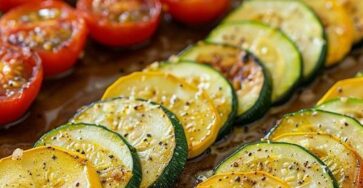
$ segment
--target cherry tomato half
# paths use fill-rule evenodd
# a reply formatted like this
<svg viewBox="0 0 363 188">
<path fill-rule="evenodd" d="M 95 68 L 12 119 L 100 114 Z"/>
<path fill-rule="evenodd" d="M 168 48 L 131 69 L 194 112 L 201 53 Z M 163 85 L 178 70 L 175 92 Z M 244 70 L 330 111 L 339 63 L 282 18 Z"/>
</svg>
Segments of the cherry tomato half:
<svg viewBox="0 0 363 188">
<path fill-rule="evenodd" d="M 1 44 L 0 47 L 0 125 L 2 126 L 17 120 L 19 118 L 24 115 L 27 110 L 36 97 L 40 89 L 43 78 L 43 74 L 40 57 L 33 53 L 28 49 L 5 44 Z"/>
<path fill-rule="evenodd" d="M 161 0 L 166 6 L 168 11 L 173 17 L 175 19 L 183 23 L 192 25 L 208 23 L 216 19 L 222 15 L 228 8 L 231 0 Z"/>
<path fill-rule="evenodd" d="M 161 3 L 157 0 L 79 0 L 76 8 L 83 12 L 89 27 L 92 37 L 97 41 L 105 45 L 112 46 L 127 46 L 141 43 L 150 38 L 155 33 L 160 19 L 161 9 Z"/>
<path fill-rule="evenodd" d="M 30 3 L 30 2 L 32 3 L 42 1 L 40 0 L 0 0 L 0 11 L 5 11 L 3 12 L 10 10 L 10 9 L 15 7 L 26 3 Z"/>
<path fill-rule="evenodd" d="M 79 15 L 77 11 L 73 9 L 64 2 L 53 0 L 55 1 L 44 1 L 22 5 L 15 8 L 6 13 L 0 20 L 0 31 L 2 35 L 2 40 L 14 45 L 17 45 L 23 47 L 28 47 L 38 53 L 42 60 L 44 71 L 46 76 L 53 76 L 64 72 L 70 69 L 75 63 L 83 50 L 87 36 L 87 26 L 83 18 Z"/>
</svg>

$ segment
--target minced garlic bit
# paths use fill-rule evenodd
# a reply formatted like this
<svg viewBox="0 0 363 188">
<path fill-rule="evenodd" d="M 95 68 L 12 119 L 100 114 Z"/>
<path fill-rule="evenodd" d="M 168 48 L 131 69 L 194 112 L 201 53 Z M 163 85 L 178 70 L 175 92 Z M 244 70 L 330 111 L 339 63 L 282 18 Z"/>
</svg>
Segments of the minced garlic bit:
<svg viewBox="0 0 363 188">
<path fill-rule="evenodd" d="M 18 148 L 14 150 L 12 154 L 12 160 L 20 160 L 22 158 L 24 151 L 22 149 Z"/>
</svg>

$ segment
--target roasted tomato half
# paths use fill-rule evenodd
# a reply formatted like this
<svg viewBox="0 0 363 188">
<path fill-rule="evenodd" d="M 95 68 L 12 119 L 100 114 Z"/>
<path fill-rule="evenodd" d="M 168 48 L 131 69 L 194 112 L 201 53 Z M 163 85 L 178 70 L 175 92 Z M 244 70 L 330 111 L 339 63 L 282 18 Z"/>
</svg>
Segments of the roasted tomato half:
<svg viewBox="0 0 363 188">
<path fill-rule="evenodd" d="M 38 53 L 42 60 L 44 71 L 46 76 L 53 76 L 67 71 L 73 66 L 83 50 L 87 35 L 87 26 L 83 18 L 79 15 L 77 11 L 73 9 L 64 2 L 53 0 L 55 1 L 44 1 L 33 3 L 29 3 L 16 7 L 5 14 L 0 20 L 0 31 L 2 36 L 2 40 L 11 44 L 23 47 L 28 47 Z"/>
<path fill-rule="evenodd" d="M 2 126 L 15 121 L 25 113 L 38 94 L 43 78 L 43 74 L 40 57 L 33 53 L 28 49 L 5 44 L 0 44 L 0 125 Z"/>
<path fill-rule="evenodd" d="M 76 7 L 82 12 L 89 26 L 92 37 L 97 41 L 105 45 L 112 46 L 119 46 L 124 47 L 141 43 L 150 38 L 156 30 L 160 19 L 161 9 L 161 3 L 157 0 L 79 0 Z"/>
<path fill-rule="evenodd" d="M 15 7 L 26 3 L 30 3 L 30 2 L 32 3 L 42 1 L 40 0 L 0 0 L 0 11 L 5 11 L 3 12 L 10 10 L 10 9 Z"/>
<path fill-rule="evenodd" d="M 230 4 L 230 0 L 162 0 L 163 4 L 165 4 L 169 13 L 172 15 L 174 19 L 186 24 L 192 25 L 203 24 L 213 21 L 222 15 L 228 8 Z"/>
</svg>

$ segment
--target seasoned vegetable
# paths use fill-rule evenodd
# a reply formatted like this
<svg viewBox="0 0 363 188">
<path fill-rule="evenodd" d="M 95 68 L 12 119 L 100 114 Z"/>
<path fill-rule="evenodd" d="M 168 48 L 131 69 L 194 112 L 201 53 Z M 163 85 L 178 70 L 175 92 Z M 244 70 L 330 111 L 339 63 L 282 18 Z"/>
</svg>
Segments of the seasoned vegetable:
<svg viewBox="0 0 363 188">
<path fill-rule="evenodd" d="M 197 188 L 221 188 L 225 187 L 225 188 L 229 187 L 238 188 L 277 188 L 275 187 L 283 188 L 287 188 L 289 187 L 287 183 L 265 172 L 259 171 L 256 171 L 252 172 L 247 172 L 243 173 L 237 172 L 235 173 L 231 172 L 212 176 L 203 182 L 199 184 L 198 184 Z"/>
<path fill-rule="evenodd" d="M 140 158 L 142 173 L 141 187 L 169 187 L 183 170 L 187 157 L 187 144 L 183 129 L 174 115 L 163 107 L 146 101 L 124 98 L 117 98 L 109 100 L 100 101 L 82 108 L 73 118 L 71 122 L 78 122 L 91 123 L 105 126 L 111 130 L 123 135 L 133 147 L 135 147 Z"/>
<path fill-rule="evenodd" d="M 279 28 L 292 40 L 294 41 L 302 54 L 303 62 L 303 77 L 304 81 L 310 81 L 318 72 L 322 67 L 326 59 L 326 42 L 324 29 L 319 19 L 315 16 L 314 12 L 299 0 L 292 0 L 288 1 L 284 0 L 251 0 L 247 1 L 244 1 L 242 5 L 230 14 L 223 22 L 236 22 L 246 20 L 253 20 L 260 21 L 274 27 Z"/>
<path fill-rule="evenodd" d="M 237 122 L 244 124 L 249 123 L 263 116 L 270 106 L 271 100 L 272 84 L 270 76 L 264 66 L 251 54 L 239 48 L 231 46 L 203 42 L 199 42 L 198 44 L 182 52 L 180 56 L 181 61 L 190 60 L 209 65 L 222 73 L 232 84 L 236 92 L 238 99 L 238 103 Z"/>
<path fill-rule="evenodd" d="M 356 77 L 358 78 L 354 78 L 342 80 L 333 85 L 319 101 L 318 104 L 319 105 L 323 103 L 332 99 L 336 99 L 342 97 L 349 97 L 363 99 L 363 87 L 361 87 L 363 84 L 363 77 Z"/>
<path fill-rule="evenodd" d="M 103 99 L 118 97 L 131 97 L 140 98 L 156 102 L 166 107 L 178 117 L 184 129 L 188 144 L 188 154 L 189 158 L 195 157 L 204 152 L 216 140 L 220 125 L 220 118 L 218 113 L 210 99 L 205 93 L 199 92 L 197 88 L 172 75 L 158 72 L 137 72 L 127 76 L 122 77 L 109 87 L 104 94 Z"/>
<path fill-rule="evenodd" d="M 354 40 L 356 43 L 361 41 L 363 38 L 363 1 L 359 0 L 337 0 L 339 4 L 341 4 L 345 9 L 348 14 L 353 21 L 355 27 L 354 32 Z"/>
<path fill-rule="evenodd" d="M 229 44 L 247 49 L 257 56 L 267 68 L 270 72 L 272 76 L 273 87 L 272 96 L 272 102 L 276 104 L 285 101 L 285 99 L 289 97 L 299 82 L 302 75 L 302 63 L 300 53 L 296 47 L 283 33 L 278 30 L 257 22 L 243 21 L 245 22 L 231 23 L 223 24 L 213 30 L 211 34 L 207 37 L 207 41 Z"/>
<path fill-rule="evenodd" d="M 360 157 L 363 157 L 363 140 L 361 139 L 363 136 L 363 126 L 357 121 L 347 116 L 342 115 L 330 112 L 313 109 L 299 111 L 298 112 L 285 115 L 271 132 L 268 134 L 268 138 L 273 139 L 281 135 L 291 133 L 307 133 L 314 132 L 322 134 L 328 134 L 338 139 L 343 143 L 347 144 L 352 148 L 358 153 Z"/>
<path fill-rule="evenodd" d="M 340 98 L 328 101 L 316 107 L 318 109 L 326 111 L 333 112 L 345 115 L 354 118 L 360 122 L 362 125 L 363 121 L 363 100 L 361 99 L 359 99 L 342 97 Z"/>
<path fill-rule="evenodd" d="M 285 134 L 277 137 L 273 139 L 273 141 L 284 142 L 296 144 L 301 146 L 305 148 L 318 157 L 327 165 L 332 172 L 338 183 L 340 187 L 362 187 L 363 183 L 362 179 L 363 167 L 362 161 L 358 155 L 348 146 L 332 136 L 327 134 L 311 133 L 293 133 L 289 134 Z"/>
<path fill-rule="evenodd" d="M 148 71 L 160 71 L 164 72 L 169 73 L 180 78 L 193 85 L 196 85 L 201 92 L 205 92 L 209 96 L 217 110 L 220 116 L 221 120 L 219 129 L 219 135 L 222 136 L 226 135 L 231 129 L 234 121 L 237 108 L 237 98 L 235 92 L 232 87 L 230 83 L 218 72 L 211 67 L 193 62 L 187 61 L 181 61 L 177 63 L 167 62 L 160 63 L 156 63 L 152 65 L 148 68 Z"/>
<path fill-rule="evenodd" d="M 101 185 L 95 169 L 83 156 L 66 151 L 59 148 L 51 147 L 39 147 L 24 151 L 19 149 L 15 150 L 12 156 L 7 157 L 0 160 L 0 187 L 69 187 L 92 188 L 101 188 Z"/>
<path fill-rule="evenodd" d="M 65 72 L 71 69 L 81 54 L 85 45 L 87 36 L 87 26 L 85 22 L 81 17 L 78 12 L 62 1 L 48 1 L 38 0 L 32 3 L 27 3 L 9 11 L 0 18 L 1 39 L 13 45 L 30 48 L 34 51 L 38 53 L 42 61 L 44 72 L 46 76 L 54 76 Z"/>
<path fill-rule="evenodd" d="M 317 187 L 321 188 L 330 187 L 338 187 L 337 183 L 327 166 L 320 160 L 303 148 L 297 145 L 287 143 L 269 142 L 261 142 L 257 143 L 244 145 L 239 148 L 229 157 L 219 164 L 215 171 L 216 175 L 228 172 L 238 172 L 261 171 L 268 173 L 286 182 L 290 187 Z"/>
<path fill-rule="evenodd" d="M 335 0 L 303 0 L 307 5 L 313 9 L 320 19 L 324 25 L 328 40 L 328 49 L 327 60 L 325 64 L 326 66 L 330 66 L 336 64 L 345 57 L 350 50 L 352 46 L 354 39 L 354 26 L 352 20 L 342 6 Z"/>
<path fill-rule="evenodd" d="M 41 61 L 37 55 L 30 52 L 29 50 L 2 43 L 0 43 L 0 115 L 0 126 L 6 126 L 11 124 L 24 115 L 36 97 L 40 89 L 43 78 L 43 71 Z"/>
<path fill-rule="evenodd" d="M 96 169 L 103 187 L 122 187 L 133 188 L 139 187 L 141 179 L 139 161 L 137 154 L 135 152 L 121 136 L 100 126 L 81 124 L 68 124 L 52 130 L 44 135 L 36 142 L 35 146 L 57 146 L 83 155 L 93 164 Z"/>
<path fill-rule="evenodd" d="M 155 32 L 159 24 L 162 6 L 159 0 L 119 0 L 115 1 L 103 0 L 77 0 L 77 8 L 83 15 L 88 24 L 91 36 L 97 41 L 105 45 L 112 46 L 125 46 L 139 44 L 144 42 L 150 38 Z"/>
</svg>

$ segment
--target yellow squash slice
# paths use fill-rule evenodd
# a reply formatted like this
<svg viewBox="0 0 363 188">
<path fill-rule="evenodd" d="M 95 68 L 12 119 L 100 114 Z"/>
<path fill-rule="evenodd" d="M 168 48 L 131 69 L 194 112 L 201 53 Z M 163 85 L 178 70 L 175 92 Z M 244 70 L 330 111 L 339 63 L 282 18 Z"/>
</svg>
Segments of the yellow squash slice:
<svg viewBox="0 0 363 188">
<path fill-rule="evenodd" d="M 284 115 L 282 119 L 280 119 L 274 128 L 269 132 L 267 136 L 270 140 L 285 134 L 307 132 L 316 132 L 320 134 L 328 134 L 339 140 L 343 143 L 354 149 L 355 152 L 363 159 L 363 140 L 361 139 L 363 136 L 363 126 L 356 120 L 347 116 L 330 112 L 314 109 L 305 109 L 300 111 Z"/>
<path fill-rule="evenodd" d="M 262 171 L 253 171 L 255 172 L 235 173 L 231 173 L 233 172 L 228 173 L 215 175 L 209 178 L 205 181 L 199 184 L 198 184 L 197 188 L 263 188 L 278 188 L 276 187 L 283 188 L 289 188 L 288 184 L 280 179 Z"/>
<path fill-rule="evenodd" d="M 24 151 L 18 149 L 14 151 L 13 155 L 9 157 L 0 160 L 0 187 L 4 188 L 7 187 L 52 187 L 56 188 L 61 187 L 98 188 L 102 187 L 95 169 L 90 164 L 86 159 L 79 155 L 67 152 L 67 151 L 52 147 L 38 147 L 22 152 Z"/>
<path fill-rule="evenodd" d="M 346 10 L 349 14 L 351 18 L 353 21 L 355 27 L 354 38 L 356 43 L 361 41 L 363 38 L 363 1 L 361 0 L 338 0 L 338 1 Z"/>
<path fill-rule="evenodd" d="M 352 46 L 354 39 L 354 25 L 352 20 L 347 12 L 338 2 L 338 0 L 304 0 L 316 13 L 321 20 L 325 28 L 327 34 L 328 42 L 328 55 L 327 59 L 326 66 L 330 66 L 335 64 L 342 60 L 345 56 L 350 50 Z"/>
<path fill-rule="evenodd" d="M 137 72 L 128 76 L 122 77 L 109 87 L 105 93 L 103 99 L 118 97 L 134 97 L 149 100 L 163 105 L 176 115 L 184 129 L 188 144 L 188 157 L 192 158 L 197 156 L 204 152 L 207 148 L 213 144 L 219 131 L 220 121 L 219 115 L 213 104 L 207 95 L 199 91 L 195 86 L 191 85 L 180 79 L 168 74 L 157 72 Z"/>
<path fill-rule="evenodd" d="M 329 167 L 338 183 L 342 187 L 358 187 L 358 185 L 362 186 L 361 181 L 359 185 L 359 179 L 362 172 L 362 166 L 360 157 L 354 151 L 354 150 L 344 143 L 330 135 L 326 134 L 312 133 L 290 133 L 281 135 L 273 139 L 273 141 L 281 142 L 285 142 L 299 145 L 305 148 L 318 157 Z"/>
<path fill-rule="evenodd" d="M 347 97 L 363 99 L 363 77 L 356 77 L 358 78 L 354 78 L 342 80 L 333 85 L 323 97 L 319 100 L 318 105 L 330 100 L 342 97 Z"/>
</svg>

